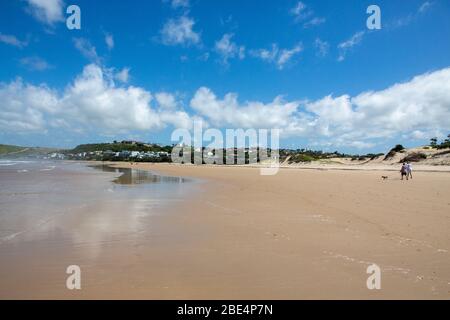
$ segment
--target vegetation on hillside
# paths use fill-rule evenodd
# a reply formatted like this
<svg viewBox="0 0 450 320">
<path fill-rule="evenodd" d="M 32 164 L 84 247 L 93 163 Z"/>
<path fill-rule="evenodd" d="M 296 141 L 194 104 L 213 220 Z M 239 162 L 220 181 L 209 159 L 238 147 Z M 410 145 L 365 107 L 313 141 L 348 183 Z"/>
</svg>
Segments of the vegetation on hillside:
<svg viewBox="0 0 450 320">
<path fill-rule="evenodd" d="M 440 142 L 442 143 L 438 143 L 438 139 L 435 137 L 431 139 L 430 140 L 430 146 L 433 148 L 437 149 L 441 149 L 450 148 L 450 134 L 448 134 L 446 139 L 442 141 Z"/>
<path fill-rule="evenodd" d="M 408 155 L 398 162 L 401 162 L 399 163 L 406 162 L 418 162 L 422 160 L 427 159 L 427 158 L 426 154 L 418 152 L 416 153 L 412 153 Z"/>
<path fill-rule="evenodd" d="M 54 152 L 58 149 L 49 148 L 31 147 L 24 147 L 12 145 L 8 145 L 0 144 L 0 156 L 3 158 L 8 158 L 37 157 L 44 156 L 52 152 Z"/>
<path fill-rule="evenodd" d="M 117 152 L 126 151 L 152 152 L 158 152 L 162 151 L 167 152 L 171 152 L 173 146 L 162 146 L 155 144 L 146 144 L 137 142 L 129 143 L 123 141 L 121 142 L 114 141 L 113 143 L 86 144 L 79 145 L 73 149 L 64 151 L 64 153 L 84 153 L 82 152 L 109 151 Z"/>
<path fill-rule="evenodd" d="M 327 152 L 304 149 L 298 149 L 294 150 L 288 149 L 281 149 L 279 152 L 280 157 L 280 161 L 283 162 L 289 157 L 288 163 L 292 163 L 309 162 L 323 159 L 338 158 L 351 157 L 351 155 L 340 153 L 336 151 L 334 152 Z"/>
<path fill-rule="evenodd" d="M 330 159 L 335 158 L 350 158 L 354 161 L 358 160 L 360 161 L 371 160 L 384 154 L 381 153 L 377 154 L 372 153 L 361 155 L 353 155 L 342 153 L 336 152 L 324 152 L 320 150 L 318 151 L 303 149 L 292 150 L 286 149 L 280 149 L 280 159 L 282 162 L 289 157 L 288 163 L 292 163 L 311 162 L 313 161 Z"/>
<path fill-rule="evenodd" d="M 393 158 L 394 157 L 396 153 L 400 152 L 404 152 L 405 148 L 400 144 L 398 144 L 388 152 L 385 157 L 384 160 L 388 160 Z"/>
<path fill-rule="evenodd" d="M 16 146 L 12 145 L 6 145 L 0 144 L 0 155 L 1 155 L 7 154 L 15 152 L 19 152 L 26 149 L 25 147 Z"/>
</svg>

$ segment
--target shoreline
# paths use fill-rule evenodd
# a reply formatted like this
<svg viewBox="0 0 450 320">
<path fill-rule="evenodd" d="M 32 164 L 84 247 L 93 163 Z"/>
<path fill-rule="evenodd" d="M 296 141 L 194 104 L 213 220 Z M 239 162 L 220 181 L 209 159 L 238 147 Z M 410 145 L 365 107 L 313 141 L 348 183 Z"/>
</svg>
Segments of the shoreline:
<svg viewBox="0 0 450 320">
<path fill-rule="evenodd" d="M 316 164 L 294 165 L 283 165 L 282 163 L 279 167 L 280 170 L 313 170 L 336 171 L 377 171 L 396 172 L 400 172 L 401 164 L 363 165 L 357 164 L 353 165 L 337 164 Z M 226 168 L 249 169 L 259 169 L 267 167 L 263 165 L 218 165 L 204 164 L 200 165 L 194 164 L 162 163 L 122 161 L 79 161 L 77 162 L 96 163 L 101 163 L 108 164 L 119 167 L 122 166 L 128 167 L 132 163 L 133 165 L 166 166 L 192 167 L 207 168 Z M 450 173 L 450 166 L 446 165 L 422 165 L 413 163 L 413 172 L 427 172 L 446 173 Z"/>
</svg>

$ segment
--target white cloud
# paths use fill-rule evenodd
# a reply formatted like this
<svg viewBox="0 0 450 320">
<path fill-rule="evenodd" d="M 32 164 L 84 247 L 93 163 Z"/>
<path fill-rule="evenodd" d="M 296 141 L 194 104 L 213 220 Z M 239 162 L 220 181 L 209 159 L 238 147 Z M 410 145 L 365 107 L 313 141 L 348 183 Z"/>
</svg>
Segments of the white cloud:
<svg viewBox="0 0 450 320">
<path fill-rule="evenodd" d="M 33 57 L 27 57 L 20 59 L 20 63 L 27 68 L 32 71 L 43 71 L 51 68 L 52 67 L 48 62 L 41 58 L 36 56 L 31 56 Z"/>
<path fill-rule="evenodd" d="M 123 68 L 122 70 L 114 74 L 114 78 L 119 81 L 123 83 L 127 83 L 129 80 L 129 74 L 130 68 Z"/>
<path fill-rule="evenodd" d="M 171 3 L 172 8 L 176 9 L 179 8 L 188 8 L 190 6 L 189 1 L 190 0 L 172 0 Z"/>
<path fill-rule="evenodd" d="M 13 35 L 9 35 L 0 33 L 0 42 L 10 45 L 15 46 L 19 48 L 23 48 L 27 46 L 28 45 L 28 41 L 24 41 L 20 40 L 15 36 Z"/>
<path fill-rule="evenodd" d="M 419 8 L 418 11 L 419 13 L 423 13 L 425 12 L 431 7 L 432 3 L 428 1 L 424 2 Z"/>
<path fill-rule="evenodd" d="M 443 140 L 447 138 L 449 133 L 448 129 L 446 130 L 441 128 L 439 129 L 435 129 L 417 130 L 402 135 L 402 138 L 410 140 L 410 139 L 415 140 L 425 140 L 429 141 L 431 138 L 435 137 Z"/>
<path fill-rule="evenodd" d="M 193 125 L 193 118 L 188 114 L 184 111 L 176 110 L 172 112 L 161 112 L 160 115 L 161 121 L 176 128 L 185 129 L 191 129 Z"/>
<path fill-rule="evenodd" d="M 44 85 L 36 86 L 24 83 L 20 78 L 8 84 L 0 83 L 0 101 L 3 101 L 0 105 L 0 131 L 17 133 L 43 131 L 46 129 L 46 125 L 45 114 L 51 114 L 55 112 L 58 99 L 56 93 Z"/>
<path fill-rule="evenodd" d="M 355 33 L 351 38 L 346 41 L 343 42 L 338 45 L 338 48 L 343 49 L 348 49 L 352 47 L 361 42 L 362 39 L 365 33 L 364 31 L 360 31 L 360 32 Z"/>
<path fill-rule="evenodd" d="M 432 73 L 423 74 L 412 79 L 411 81 L 394 85 L 384 90 L 375 92 L 372 91 L 363 93 L 352 99 L 352 101 L 357 107 L 357 112 L 362 115 L 363 120 L 369 121 L 373 121 L 373 125 L 378 125 L 385 128 L 385 131 L 408 131 L 417 130 L 421 128 L 441 128 L 445 129 L 450 127 L 450 68 L 446 68 Z"/>
<path fill-rule="evenodd" d="M 99 64 L 100 63 L 100 59 L 97 53 L 96 49 L 87 39 L 83 38 L 74 38 L 73 41 L 75 46 L 80 52 L 83 56 L 92 62 Z"/>
<path fill-rule="evenodd" d="M 320 38 L 316 38 L 314 44 L 314 45 L 316 49 L 316 55 L 320 57 L 324 57 L 328 54 L 330 45 L 329 44 L 328 42 L 324 41 L 323 42 Z"/>
<path fill-rule="evenodd" d="M 28 3 L 27 11 L 32 15 L 39 21 L 48 25 L 53 25 L 57 22 L 61 22 L 64 21 L 63 11 L 63 7 L 64 3 L 62 0 L 26 0 Z"/>
<path fill-rule="evenodd" d="M 209 120 L 213 125 L 225 127 L 260 128 L 280 128 L 283 137 L 290 136 L 304 137 L 317 144 L 339 147 L 371 148 L 378 143 L 382 143 L 389 138 L 399 137 L 404 135 L 425 138 L 424 132 L 444 132 L 450 128 L 450 67 L 434 72 L 418 76 L 407 82 L 394 85 L 384 90 L 364 92 L 354 97 L 347 95 L 335 97 L 329 95 L 315 101 L 296 101 L 286 102 L 280 97 L 276 97 L 273 102 L 267 104 L 260 102 L 251 102 L 239 103 L 236 94 L 229 93 L 222 99 L 218 98 L 210 89 L 203 87 L 198 90 L 191 101 L 191 107 L 201 116 Z"/>
<path fill-rule="evenodd" d="M 408 14 L 387 22 L 385 25 L 387 29 L 394 29 L 407 26 L 416 20 L 422 15 L 429 11 L 433 4 L 433 2 L 427 1 L 426 1 L 420 5 L 415 12 L 412 12 Z"/>
<path fill-rule="evenodd" d="M 267 62 L 274 63 L 280 71 L 284 68 L 286 64 L 290 62 L 293 57 L 303 51 L 303 47 L 301 43 L 300 43 L 290 49 L 279 49 L 278 44 L 272 44 L 272 48 L 270 50 L 266 49 L 261 49 L 249 51 L 251 55 L 260 59 Z"/>
<path fill-rule="evenodd" d="M 288 101 L 279 95 L 269 102 L 253 101 L 239 102 L 237 94 L 229 93 L 220 98 L 208 87 L 200 87 L 190 100 L 191 114 L 184 111 L 176 96 L 168 92 L 158 92 L 154 95 L 142 88 L 131 86 L 116 86 L 113 73 L 93 64 L 85 67 L 82 73 L 61 92 L 44 85 L 31 85 L 19 79 L 8 83 L 0 83 L 0 131 L 20 133 L 29 132 L 45 132 L 49 127 L 60 126 L 62 130 L 91 131 L 102 134 L 161 129 L 168 125 L 180 128 L 191 128 L 192 119 L 199 118 L 219 128 L 279 128 L 283 137 L 293 136 L 307 138 L 311 144 L 333 147 L 352 147 L 366 149 L 391 139 L 405 137 L 424 139 L 429 135 L 447 131 L 450 127 L 450 67 L 417 76 L 406 82 L 395 84 L 383 90 L 364 92 L 355 96 L 345 95 L 338 96 L 328 95 L 315 101 Z"/>
<path fill-rule="evenodd" d="M 304 28 L 308 28 L 312 27 L 317 26 L 326 22 L 326 19 L 321 17 L 315 17 L 310 20 L 304 23 L 303 26 Z"/>
<path fill-rule="evenodd" d="M 343 42 L 338 45 L 338 48 L 340 52 L 338 59 L 338 61 L 342 61 L 345 60 L 346 55 L 348 50 L 349 50 L 353 47 L 361 42 L 365 34 L 365 31 L 362 31 L 355 33 L 351 38 Z"/>
<path fill-rule="evenodd" d="M 252 56 L 257 57 L 263 60 L 269 62 L 274 62 L 278 54 L 279 49 L 277 44 L 272 44 L 272 48 L 270 50 L 266 49 L 263 49 L 253 50 L 250 52 Z"/>
<path fill-rule="evenodd" d="M 302 13 L 303 13 L 306 8 L 306 5 L 300 1 L 290 10 L 291 14 L 296 15 L 296 16 L 301 14 Z"/>
<path fill-rule="evenodd" d="M 158 103 L 162 108 L 169 109 L 174 109 L 177 107 L 178 103 L 176 100 L 175 96 L 169 93 L 165 92 L 160 92 L 155 94 L 155 97 Z"/>
<path fill-rule="evenodd" d="M 241 60 L 245 58 L 245 46 L 240 46 L 239 49 L 238 56 L 240 60 L 241 58 Z"/>
<path fill-rule="evenodd" d="M 229 93 L 222 99 L 217 98 L 215 94 L 210 89 L 202 86 L 195 94 L 190 103 L 191 107 L 196 111 L 198 116 L 204 117 L 214 125 L 221 127 L 254 128 L 263 128 L 284 127 L 289 123 L 290 117 L 295 111 L 299 104 L 298 102 L 284 102 L 281 97 L 277 97 L 270 103 L 266 104 L 259 102 L 247 102 L 243 105 L 239 104 L 237 95 L 233 93 Z"/>
<path fill-rule="evenodd" d="M 115 44 L 114 41 L 113 35 L 109 34 L 106 34 L 105 37 L 105 42 L 108 48 L 108 50 L 112 50 L 113 49 Z"/>
<path fill-rule="evenodd" d="M 299 53 L 303 50 L 303 47 L 300 43 L 298 46 L 297 44 L 294 48 L 290 49 L 282 49 L 280 52 L 277 62 L 276 62 L 279 69 L 283 69 L 284 65 L 289 62 L 293 56 Z"/>
<path fill-rule="evenodd" d="M 410 81 L 394 85 L 384 90 L 364 92 L 353 98 L 347 95 L 334 98 L 331 96 L 306 104 L 306 109 L 314 114 L 314 128 L 320 133 L 330 137 L 336 136 L 345 141 L 389 138 L 401 134 L 412 134 L 416 131 L 439 130 L 448 130 L 450 126 L 450 67 L 438 71 L 417 76 Z"/>
<path fill-rule="evenodd" d="M 326 22 L 326 19 L 322 17 L 315 17 L 314 15 L 314 11 L 309 8 L 306 4 L 300 1 L 289 11 L 294 18 L 295 22 L 300 23 L 298 22 L 303 22 L 303 27 L 306 28 L 317 26 Z"/>
<path fill-rule="evenodd" d="M 197 60 L 204 61 L 204 62 L 209 60 L 210 54 L 209 52 L 206 52 L 197 57 Z"/>
<path fill-rule="evenodd" d="M 193 30 L 195 22 L 192 18 L 186 16 L 182 16 L 177 19 L 170 19 L 166 22 L 161 31 L 162 42 L 167 45 L 187 45 L 198 44 L 200 41 L 200 34 Z"/>
<path fill-rule="evenodd" d="M 296 21 L 300 21 L 305 19 L 313 14 L 313 12 L 307 8 L 307 6 L 302 2 L 300 1 L 290 10 L 290 14 L 294 16 Z"/>
<path fill-rule="evenodd" d="M 18 133 L 23 132 L 44 132 L 51 126 L 63 126 L 65 130 L 71 130 L 75 132 L 86 131 L 92 131 L 100 134 L 161 129 L 168 125 L 184 127 L 189 126 L 190 116 L 182 110 L 176 109 L 164 110 L 161 104 L 161 94 L 159 100 L 160 109 L 152 107 L 153 95 L 145 89 L 131 86 L 125 87 L 116 86 L 109 72 L 94 64 L 85 67 L 82 73 L 60 93 L 44 85 L 37 86 L 25 83 L 19 79 L 8 84 L 0 83 L 0 130 L 5 132 L 10 131 Z"/>
<path fill-rule="evenodd" d="M 109 79 L 102 69 L 96 65 L 92 64 L 85 67 L 82 74 L 67 88 L 61 101 L 61 106 L 64 106 L 64 113 L 72 120 L 76 121 L 81 124 L 87 124 L 94 127 L 98 126 L 107 130 L 117 130 L 121 131 L 134 130 L 142 130 L 149 129 L 161 126 L 158 115 L 150 108 L 150 103 L 152 99 L 152 95 L 147 91 L 141 88 L 131 86 L 124 88 L 120 88 L 115 86 L 111 79 Z"/>
<path fill-rule="evenodd" d="M 228 64 L 228 60 L 232 58 L 238 57 L 241 60 L 245 58 L 245 46 L 239 46 L 230 39 L 233 37 L 233 34 L 224 34 L 222 38 L 218 41 L 216 41 L 215 45 L 215 49 L 218 54 L 222 57 L 222 60 L 224 64 Z"/>
</svg>

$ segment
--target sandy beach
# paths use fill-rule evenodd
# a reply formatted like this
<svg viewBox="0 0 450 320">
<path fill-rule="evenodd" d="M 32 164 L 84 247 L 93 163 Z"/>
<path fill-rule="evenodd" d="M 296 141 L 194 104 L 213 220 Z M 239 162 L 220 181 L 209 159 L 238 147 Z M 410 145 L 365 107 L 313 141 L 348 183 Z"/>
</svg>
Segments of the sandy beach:
<svg viewBox="0 0 450 320">
<path fill-rule="evenodd" d="M 188 299 L 450 299 L 450 172 L 417 171 L 413 180 L 401 181 L 398 172 L 377 170 L 326 170 L 282 169 L 275 176 L 260 176 L 258 168 L 151 164 L 117 163 L 113 166 L 147 170 L 168 176 L 185 177 L 200 181 L 188 198 L 160 209 L 161 214 L 150 217 L 138 234 L 113 234 L 95 245 L 99 252 L 94 257 L 86 254 L 93 243 L 87 240 L 74 246 L 68 242 L 37 244 L 28 247 L 12 246 L 4 257 L 16 257 L 8 262 L 2 258 L 2 298 L 65 298 Z M 83 271 L 83 290 L 70 291 L 64 288 L 66 274 L 60 270 L 71 263 L 79 264 Z M 93 218 L 94 212 L 85 213 L 59 222 L 67 228 L 75 228 L 81 234 L 103 217 Z M 381 290 L 368 290 L 366 268 L 375 262 L 382 270 Z M 126 215 L 109 221 L 109 228 L 126 223 Z M 15 275 L 5 280 L 4 275 L 13 268 Z M 31 264 L 37 278 L 27 271 Z M 381 181 L 381 175 L 390 176 L 387 181 Z M 22 260 L 27 266 L 16 263 Z"/>
<path fill-rule="evenodd" d="M 167 284 L 162 297 L 155 292 L 149 293 L 150 297 L 201 298 L 339 299 L 380 298 L 439 298 L 448 299 L 450 295 L 450 239 L 448 232 L 450 225 L 450 172 L 415 172 L 413 180 L 401 181 L 397 172 L 364 171 L 281 169 L 276 176 L 261 176 L 256 168 L 185 166 L 159 164 L 135 164 L 131 166 L 171 175 L 200 178 L 207 181 L 202 188 L 202 194 L 181 205 L 176 214 L 170 215 L 165 223 L 181 229 L 182 242 L 172 244 L 176 253 L 165 256 L 167 262 L 165 270 L 166 279 L 158 277 L 158 282 Z M 366 267 L 373 263 L 379 265 L 382 272 L 382 290 L 368 290 L 366 286 Z M 381 181 L 381 175 L 390 176 L 387 181 Z"/>
</svg>

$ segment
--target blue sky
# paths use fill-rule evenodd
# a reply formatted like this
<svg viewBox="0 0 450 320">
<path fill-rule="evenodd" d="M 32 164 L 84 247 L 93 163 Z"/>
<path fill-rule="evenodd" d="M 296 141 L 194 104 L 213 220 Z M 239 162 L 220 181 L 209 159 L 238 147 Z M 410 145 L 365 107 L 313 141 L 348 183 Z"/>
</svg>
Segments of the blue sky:
<svg viewBox="0 0 450 320">
<path fill-rule="evenodd" d="M 190 128 L 193 119 L 200 119 L 211 128 L 281 128 L 282 146 L 362 153 L 385 151 L 398 142 L 408 146 L 424 144 L 433 136 L 444 137 L 450 130 L 450 2 L 445 0 L 375 1 L 350 0 L 334 1 L 212 1 L 202 0 L 98 1 L 21 0 L 0 2 L 0 143 L 39 146 L 71 147 L 81 143 L 128 139 L 170 143 L 170 133 L 177 128 Z M 81 30 L 69 30 L 66 26 L 66 9 L 72 3 L 81 8 Z M 368 30 L 366 8 L 375 3 L 381 8 L 381 30 Z"/>
</svg>

